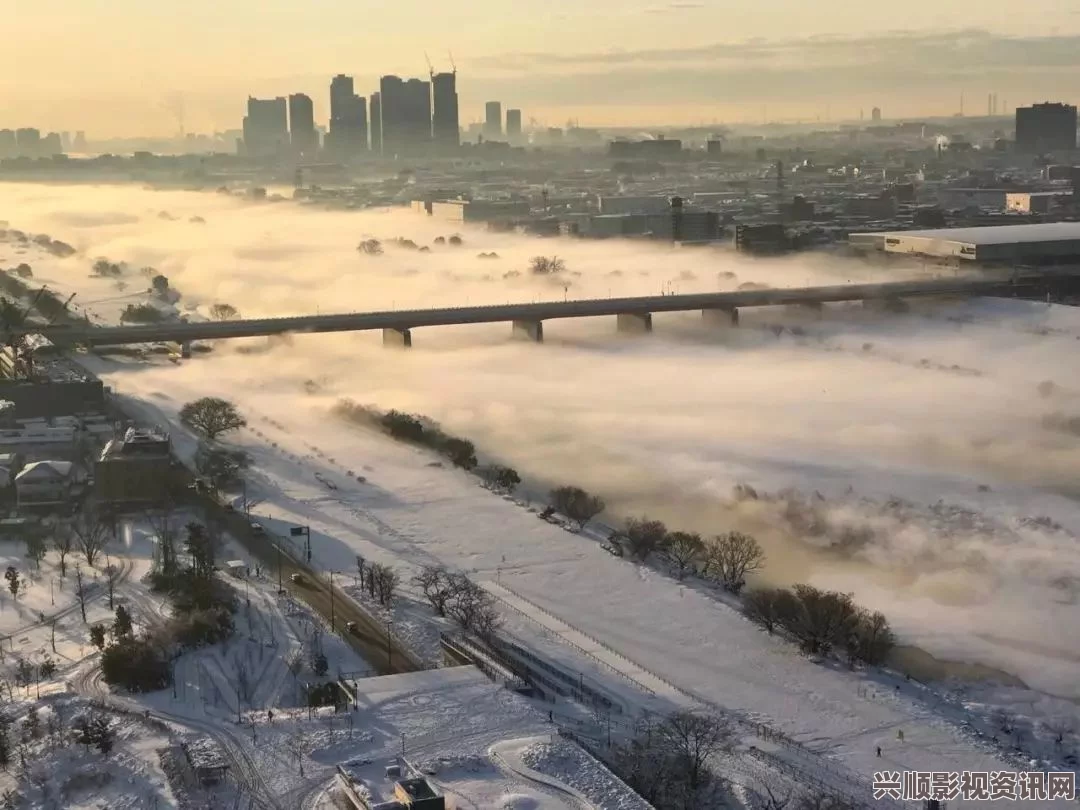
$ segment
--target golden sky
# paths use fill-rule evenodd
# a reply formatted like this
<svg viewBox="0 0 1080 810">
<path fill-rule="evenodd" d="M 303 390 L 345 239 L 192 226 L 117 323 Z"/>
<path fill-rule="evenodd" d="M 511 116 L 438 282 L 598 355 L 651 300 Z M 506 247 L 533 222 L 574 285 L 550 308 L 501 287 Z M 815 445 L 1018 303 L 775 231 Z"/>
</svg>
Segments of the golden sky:
<svg viewBox="0 0 1080 810">
<path fill-rule="evenodd" d="M 451 50 L 458 65 L 463 123 L 481 118 L 483 102 L 495 97 L 550 125 L 575 117 L 584 125 L 757 121 L 766 118 L 852 118 L 875 104 L 896 115 L 954 113 L 964 91 L 969 111 L 985 110 L 987 93 L 995 91 L 1013 104 L 1080 94 L 1080 5 L 1074 0 L 1026 0 L 1022 16 L 1010 4 L 970 0 L 907 0 L 900 19 L 893 4 L 844 0 L 548 0 L 526 4 L 496 0 L 362 2 L 343 0 L 0 0 L 7 38 L 0 52 L 0 126 L 38 126 L 43 129 L 83 129 L 97 136 L 174 133 L 180 107 L 189 132 L 239 127 L 246 96 L 307 92 L 315 98 L 317 118 L 325 118 L 329 77 L 341 71 L 356 76 L 358 93 L 368 94 L 381 73 L 426 74 L 425 51 L 444 70 Z"/>
</svg>

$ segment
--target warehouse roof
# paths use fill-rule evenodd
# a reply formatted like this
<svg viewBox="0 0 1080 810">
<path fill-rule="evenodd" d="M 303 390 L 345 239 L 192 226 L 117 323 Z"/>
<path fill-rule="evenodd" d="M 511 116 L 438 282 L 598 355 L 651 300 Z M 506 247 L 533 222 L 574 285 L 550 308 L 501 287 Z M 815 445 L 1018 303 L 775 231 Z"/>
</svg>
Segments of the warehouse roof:
<svg viewBox="0 0 1080 810">
<path fill-rule="evenodd" d="M 920 230 L 910 230 L 863 235 L 872 236 L 909 237 L 939 240 L 979 245 L 994 245 L 1023 243 L 1080 241 L 1080 222 L 1062 222 L 1060 223 L 1048 223 Z"/>
</svg>

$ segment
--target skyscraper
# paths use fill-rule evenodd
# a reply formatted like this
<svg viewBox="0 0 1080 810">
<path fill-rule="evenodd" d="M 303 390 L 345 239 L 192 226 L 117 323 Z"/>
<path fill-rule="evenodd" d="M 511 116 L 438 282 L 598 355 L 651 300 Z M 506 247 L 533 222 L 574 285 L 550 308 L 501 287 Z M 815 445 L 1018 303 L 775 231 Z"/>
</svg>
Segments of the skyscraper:
<svg viewBox="0 0 1080 810">
<path fill-rule="evenodd" d="M 318 139 L 314 122 L 313 102 L 311 98 L 304 94 L 292 94 L 288 98 L 290 142 L 294 152 L 306 158 L 314 156 L 317 151 Z"/>
<path fill-rule="evenodd" d="M 506 135 L 508 139 L 512 141 L 520 138 L 522 133 L 522 114 L 520 109 L 508 109 L 506 112 Z"/>
<path fill-rule="evenodd" d="M 404 80 L 393 75 L 382 77 L 380 81 L 381 133 L 383 155 L 412 156 L 425 153 L 430 147 L 432 136 L 431 95 L 431 83 L 415 79 Z"/>
<path fill-rule="evenodd" d="M 247 105 L 248 114 L 243 121 L 243 138 L 246 151 L 249 156 L 264 157 L 280 153 L 289 142 L 287 100 L 283 97 L 265 100 L 249 97 Z"/>
<path fill-rule="evenodd" d="M 882 113 L 880 107 L 873 107 L 871 114 L 871 120 L 874 122 L 880 122 L 882 117 Z"/>
<path fill-rule="evenodd" d="M 495 101 L 488 101 L 485 106 L 485 118 L 484 137 L 490 139 L 497 139 L 502 137 L 502 107 L 501 102 Z"/>
<path fill-rule="evenodd" d="M 1047 151 L 1071 151 L 1076 149 L 1078 116 L 1076 107 L 1071 105 L 1045 102 L 1028 107 L 1017 108 L 1015 120 L 1016 132 L 1016 146 L 1019 151 L 1032 153 Z"/>
<path fill-rule="evenodd" d="M 373 92 L 370 98 L 370 137 L 371 151 L 376 154 L 381 154 L 382 150 L 382 125 L 381 102 L 381 94 L 378 92 Z"/>
<path fill-rule="evenodd" d="M 432 79 L 433 105 L 433 140 L 438 149 L 457 149 L 460 144 L 460 132 L 458 98 L 456 91 L 456 71 L 454 72 L 433 74 Z"/>
<path fill-rule="evenodd" d="M 368 120 L 366 99 L 355 94 L 353 78 L 340 74 L 332 79 L 330 91 L 331 99 L 331 113 L 327 149 L 337 158 L 346 159 L 368 150 Z"/>
</svg>

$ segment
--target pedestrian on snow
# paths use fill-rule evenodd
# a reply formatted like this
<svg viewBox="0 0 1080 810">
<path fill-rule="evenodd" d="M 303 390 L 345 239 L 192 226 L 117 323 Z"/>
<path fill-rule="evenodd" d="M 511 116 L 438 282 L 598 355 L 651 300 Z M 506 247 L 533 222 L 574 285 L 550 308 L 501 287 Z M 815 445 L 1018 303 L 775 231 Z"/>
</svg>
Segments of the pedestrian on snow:
<svg viewBox="0 0 1080 810">
<path fill-rule="evenodd" d="M 882 748 L 878 745 L 876 749 L 876 754 L 878 758 L 882 758 Z"/>
</svg>

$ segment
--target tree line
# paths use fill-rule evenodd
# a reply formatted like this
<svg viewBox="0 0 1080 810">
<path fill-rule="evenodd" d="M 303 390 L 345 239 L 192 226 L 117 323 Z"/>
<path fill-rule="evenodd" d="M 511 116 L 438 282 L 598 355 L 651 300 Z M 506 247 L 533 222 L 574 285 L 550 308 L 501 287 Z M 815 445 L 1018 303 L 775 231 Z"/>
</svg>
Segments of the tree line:
<svg viewBox="0 0 1080 810">
<path fill-rule="evenodd" d="M 489 642 L 502 624 L 493 596 L 463 573 L 449 571 L 445 566 L 429 565 L 422 568 L 412 581 L 420 590 L 438 616 L 452 618 L 465 634 L 475 636 Z"/>
</svg>

